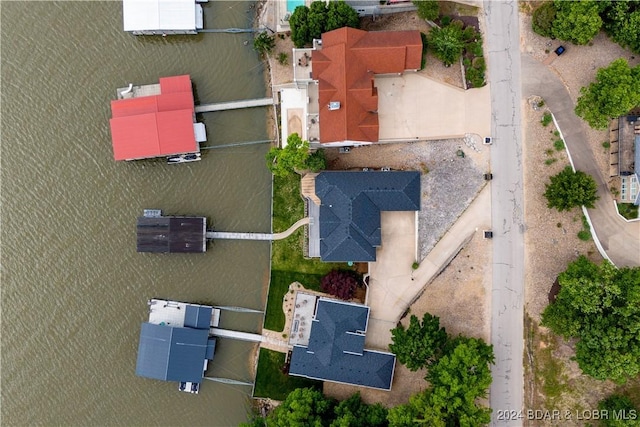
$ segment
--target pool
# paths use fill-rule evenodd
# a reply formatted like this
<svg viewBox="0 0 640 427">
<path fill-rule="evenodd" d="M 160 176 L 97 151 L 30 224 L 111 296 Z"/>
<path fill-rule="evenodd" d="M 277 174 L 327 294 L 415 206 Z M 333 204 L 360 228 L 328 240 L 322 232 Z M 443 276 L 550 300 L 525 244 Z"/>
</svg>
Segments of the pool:
<svg viewBox="0 0 640 427">
<path fill-rule="evenodd" d="M 293 13 L 296 7 L 305 5 L 305 1 L 303 0 L 287 0 L 287 10 L 289 13 Z"/>
</svg>

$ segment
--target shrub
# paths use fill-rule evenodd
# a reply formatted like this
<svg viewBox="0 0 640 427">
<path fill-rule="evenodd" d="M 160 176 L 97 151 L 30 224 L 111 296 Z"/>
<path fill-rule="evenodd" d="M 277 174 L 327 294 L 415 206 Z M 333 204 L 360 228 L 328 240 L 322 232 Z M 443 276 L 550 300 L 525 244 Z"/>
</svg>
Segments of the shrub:
<svg viewBox="0 0 640 427">
<path fill-rule="evenodd" d="M 534 32 L 545 37 L 552 37 L 552 29 L 553 23 L 555 19 L 556 13 L 556 9 L 552 0 L 543 4 L 539 7 L 533 12 L 532 23 L 532 28 Z"/>
<path fill-rule="evenodd" d="M 439 6 L 439 2 L 436 0 L 412 0 L 413 4 L 417 7 L 417 15 L 422 19 L 428 20 L 432 21 L 438 18 L 440 10 Z"/>
<path fill-rule="evenodd" d="M 352 299 L 360 283 L 360 277 L 356 272 L 347 270 L 333 270 L 321 279 L 321 287 L 323 291 L 344 300 Z"/>
<path fill-rule="evenodd" d="M 562 139 L 558 139 L 554 141 L 554 148 L 558 151 L 560 151 L 564 149 L 564 143 Z"/>
<path fill-rule="evenodd" d="M 253 47 L 257 51 L 263 56 L 267 55 L 272 51 L 275 46 L 275 36 L 269 36 L 266 31 L 262 31 L 254 40 Z"/>
<path fill-rule="evenodd" d="M 605 149 L 609 149 L 611 145 L 609 141 L 604 141 L 602 144 L 603 148 Z"/>
<path fill-rule="evenodd" d="M 464 49 L 464 45 L 462 29 L 463 25 L 462 21 L 453 21 L 450 25 L 440 28 L 433 28 L 429 34 L 429 45 L 435 55 L 438 59 L 442 60 L 445 66 L 450 66 L 461 57 Z"/>
<path fill-rule="evenodd" d="M 547 126 L 552 122 L 552 117 L 551 113 L 547 112 L 545 112 L 541 120 L 541 124 L 546 127 Z"/>
<path fill-rule="evenodd" d="M 594 202 L 598 199 L 596 182 L 591 176 L 581 171 L 574 172 L 568 165 L 565 169 L 550 178 L 550 184 L 546 184 L 546 190 L 544 195 L 547 199 L 549 208 L 555 208 L 561 211 L 568 210 L 574 207 L 583 205 L 588 208 L 594 208 Z"/>
<path fill-rule="evenodd" d="M 312 153 L 311 153 L 307 160 L 306 164 L 308 169 L 309 169 L 313 172 L 318 172 L 322 170 L 326 169 L 326 158 L 325 153 L 323 149 L 319 149 Z"/>
<path fill-rule="evenodd" d="M 280 52 L 278 55 L 278 59 L 277 57 L 279 63 L 284 66 L 288 65 L 288 54 L 284 52 Z"/>
<path fill-rule="evenodd" d="M 577 237 L 581 240 L 584 241 L 588 241 L 591 237 L 591 235 L 589 231 L 587 230 L 581 230 L 577 233 Z"/>
</svg>

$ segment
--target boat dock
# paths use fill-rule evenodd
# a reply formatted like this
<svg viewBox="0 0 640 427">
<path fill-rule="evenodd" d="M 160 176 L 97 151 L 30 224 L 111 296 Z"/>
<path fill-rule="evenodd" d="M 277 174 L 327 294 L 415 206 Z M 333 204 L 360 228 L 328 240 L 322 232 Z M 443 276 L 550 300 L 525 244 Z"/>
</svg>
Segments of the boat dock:
<svg viewBox="0 0 640 427">
<path fill-rule="evenodd" d="M 310 218 L 306 217 L 298 221 L 285 231 L 280 233 L 256 233 L 248 232 L 250 233 L 234 232 L 226 232 L 206 231 L 206 239 L 221 239 L 254 240 L 270 241 L 283 239 L 288 237 L 300 227 L 310 223 Z"/>
<path fill-rule="evenodd" d="M 263 336 L 259 334 L 249 333 L 245 332 L 228 330 L 212 327 L 210 330 L 210 334 L 216 337 L 225 338 L 231 338 L 245 341 L 254 342 L 263 342 Z"/>
<path fill-rule="evenodd" d="M 273 96 L 268 98 L 264 98 L 235 101 L 215 103 L 212 103 L 195 106 L 195 113 L 200 113 L 220 111 L 245 108 L 257 107 L 274 105 L 275 103 Z"/>
</svg>

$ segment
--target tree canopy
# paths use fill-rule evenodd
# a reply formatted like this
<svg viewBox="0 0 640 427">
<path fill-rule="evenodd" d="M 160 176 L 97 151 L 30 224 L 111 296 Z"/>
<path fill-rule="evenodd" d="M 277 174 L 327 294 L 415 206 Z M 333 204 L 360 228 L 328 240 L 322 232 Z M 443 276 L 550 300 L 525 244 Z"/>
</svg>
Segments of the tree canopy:
<svg viewBox="0 0 640 427">
<path fill-rule="evenodd" d="M 420 18 L 432 21 L 438 18 L 440 10 L 439 6 L 439 2 L 436 0 L 412 0 L 412 2 L 417 8 L 417 13 Z"/>
<path fill-rule="evenodd" d="M 576 346 L 576 360 L 584 373 L 600 380 L 611 379 L 616 382 L 621 383 L 640 374 L 640 267 L 618 269 L 606 260 L 599 266 L 582 256 L 567 267 L 567 270 L 559 275 L 560 290 L 555 301 L 546 308 L 542 315 L 542 324 L 567 339 L 574 338 L 578 339 Z"/>
<path fill-rule="evenodd" d="M 593 129 L 606 129 L 611 119 L 626 114 L 640 103 L 640 66 L 631 68 L 623 57 L 614 61 L 607 67 L 599 69 L 596 75 L 596 80 L 587 87 L 581 88 L 581 95 L 578 99 L 575 110 L 576 114 L 586 120 Z"/>
<path fill-rule="evenodd" d="M 465 45 L 463 30 L 463 22 L 456 20 L 441 28 L 434 28 L 429 32 L 428 39 L 429 47 L 437 58 L 443 61 L 446 66 L 450 66 L 462 56 Z"/>
<path fill-rule="evenodd" d="M 623 47 L 627 47 L 635 53 L 640 53 L 640 2 L 636 1 L 611 1 L 603 14 L 604 28 L 607 33 L 618 43 Z"/>
<path fill-rule="evenodd" d="M 480 339 L 463 337 L 457 337 L 447 342 L 445 353 L 430 366 L 426 379 L 431 383 L 429 388 L 411 397 L 409 403 L 390 409 L 388 418 L 391 426 L 403 426 L 427 425 L 435 427 L 458 426 L 474 426 L 485 425 L 490 422 L 491 409 L 477 404 L 477 399 L 485 397 L 492 380 L 489 365 L 494 362 L 493 348 Z"/>
<path fill-rule="evenodd" d="M 284 148 L 272 147 L 265 156 L 267 166 L 272 173 L 277 176 L 286 176 L 298 170 L 310 169 L 314 172 L 318 172 L 326 167 L 326 162 L 324 154 L 321 149 L 312 154 L 309 151 L 309 142 L 303 141 L 297 133 L 292 133 L 287 139 L 287 144 Z"/>
<path fill-rule="evenodd" d="M 391 330 L 393 343 L 389 347 L 391 352 L 395 353 L 398 360 L 405 365 L 412 371 L 418 370 L 427 366 L 434 361 L 436 356 L 440 354 L 447 340 L 447 334 L 445 328 L 439 326 L 439 318 L 428 313 L 425 313 L 421 322 L 415 315 L 411 315 L 409 327 L 405 328 L 402 324 Z"/>
<path fill-rule="evenodd" d="M 640 412 L 629 398 L 622 395 L 612 395 L 598 403 L 598 409 L 601 411 L 607 411 L 607 418 L 601 420 L 601 425 L 604 427 L 636 427 L 640 426 Z"/>
<path fill-rule="evenodd" d="M 291 38 L 297 48 L 300 48 L 312 42 L 314 38 L 319 39 L 322 33 L 347 26 L 355 28 L 359 28 L 359 18 L 357 12 L 350 6 L 342 0 L 337 1 L 331 1 L 328 5 L 323 1 L 313 1 L 309 7 L 305 6 L 297 6 L 289 19 L 289 23 L 291 30 Z"/>
<path fill-rule="evenodd" d="M 597 192 L 597 184 L 591 176 L 581 171 L 574 172 L 569 165 L 559 173 L 550 178 L 550 184 L 546 184 L 546 190 L 544 194 L 549 208 L 555 208 L 560 211 L 569 210 L 574 207 L 583 205 L 588 208 L 594 208 L 594 202 L 598 199 Z"/>
<path fill-rule="evenodd" d="M 640 2 L 636 0 L 626 0 L 604 1 L 584 0 L 572 1 L 557 0 L 544 3 L 533 12 L 532 29 L 541 36 L 557 38 L 579 44 L 586 44 L 603 28 L 614 41 L 636 53 L 640 53 Z"/>
<path fill-rule="evenodd" d="M 302 387 L 291 392 L 283 402 L 264 418 L 257 416 L 250 422 L 240 425 L 244 427 L 260 427 L 265 426 L 276 427 L 388 427 L 387 415 L 388 411 L 380 404 L 367 405 L 362 401 L 358 392 L 347 399 L 338 403 L 334 399 L 325 397 L 320 391 Z"/>
<path fill-rule="evenodd" d="M 565 1 L 557 0 L 553 3 L 556 10 L 555 18 L 552 28 L 552 34 L 559 39 L 569 41 L 579 45 L 587 44 L 594 37 L 598 34 L 602 25 L 602 20 L 599 13 L 601 12 L 603 3 L 593 0 Z"/>
</svg>

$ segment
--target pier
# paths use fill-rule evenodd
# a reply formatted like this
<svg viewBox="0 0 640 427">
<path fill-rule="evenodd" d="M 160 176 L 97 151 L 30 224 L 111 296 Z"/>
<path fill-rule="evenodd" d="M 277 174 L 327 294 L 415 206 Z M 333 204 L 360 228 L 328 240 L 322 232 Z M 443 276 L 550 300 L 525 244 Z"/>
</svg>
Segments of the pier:
<svg viewBox="0 0 640 427">
<path fill-rule="evenodd" d="M 206 239 L 226 239 L 249 240 L 260 240 L 265 241 L 280 240 L 288 237 L 300 227 L 310 223 L 310 218 L 306 217 L 298 221 L 285 231 L 280 233 L 258 233 L 226 232 L 206 231 Z"/>
<path fill-rule="evenodd" d="M 215 103 L 212 103 L 195 106 L 195 113 L 200 113 L 220 111 L 224 111 L 228 110 L 246 108 L 266 106 L 274 105 L 274 100 L 273 96 L 268 98 L 264 98 L 235 101 Z"/>
<path fill-rule="evenodd" d="M 212 327 L 210 330 L 210 334 L 216 337 L 225 338 L 231 338 L 245 341 L 254 342 L 263 342 L 263 336 L 259 334 L 249 333 L 245 332 L 228 330 L 217 328 Z"/>
</svg>

